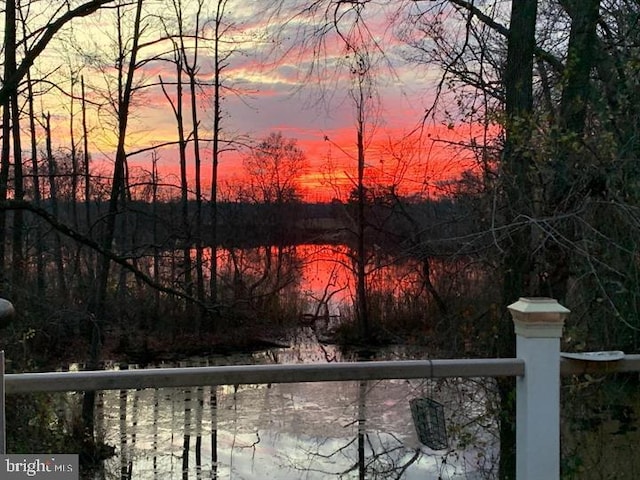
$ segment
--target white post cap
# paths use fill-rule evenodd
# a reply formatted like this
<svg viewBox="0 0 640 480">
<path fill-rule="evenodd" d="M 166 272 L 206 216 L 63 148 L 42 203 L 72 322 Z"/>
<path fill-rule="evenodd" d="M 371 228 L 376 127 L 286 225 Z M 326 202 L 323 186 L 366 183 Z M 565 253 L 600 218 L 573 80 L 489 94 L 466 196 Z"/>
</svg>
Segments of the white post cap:
<svg viewBox="0 0 640 480">
<path fill-rule="evenodd" d="M 526 337 L 549 338 L 557 338 L 561 337 L 565 319 L 570 312 L 570 310 L 558 303 L 555 299 L 544 297 L 521 297 L 518 301 L 512 304 L 507 307 L 511 313 L 514 322 L 515 334 Z"/>
</svg>

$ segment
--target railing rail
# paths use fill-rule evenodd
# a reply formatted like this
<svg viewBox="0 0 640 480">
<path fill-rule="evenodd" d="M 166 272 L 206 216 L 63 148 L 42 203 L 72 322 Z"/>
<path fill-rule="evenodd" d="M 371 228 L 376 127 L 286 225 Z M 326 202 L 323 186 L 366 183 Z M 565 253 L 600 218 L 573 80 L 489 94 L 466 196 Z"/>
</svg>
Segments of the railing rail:
<svg viewBox="0 0 640 480">
<path fill-rule="evenodd" d="M 198 386 L 205 385 L 226 385 L 371 380 L 424 378 L 520 376 L 524 374 L 524 361 L 514 358 L 502 359 L 458 359 L 354 362 L 319 364 L 291 364 L 223 366 L 100 371 L 27 373 L 5 375 L 5 390 L 7 394 L 42 392 L 86 391 Z"/>
<path fill-rule="evenodd" d="M 560 369 L 561 375 L 565 376 L 590 374 L 593 375 L 603 375 L 613 373 L 636 372 L 640 372 L 640 354 L 627 354 L 622 359 L 614 361 L 587 361 L 573 360 L 561 358 Z"/>
<path fill-rule="evenodd" d="M 466 378 L 523 376 L 525 372 L 525 362 L 517 358 L 501 359 L 447 359 L 392 361 L 354 362 L 319 364 L 291 364 L 223 366 L 96 371 L 30 373 L 8 374 L 4 376 L 6 394 L 103 390 L 188 387 L 193 386 L 342 381 L 457 377 Z M 560 372 L 563 376 L 587 374 L 607 374 L 617 372 L 640 372 L 640 355 L 626 355 L 623 359 L 612 362 L 594 362 L 560 359 Z"/>
</svg>

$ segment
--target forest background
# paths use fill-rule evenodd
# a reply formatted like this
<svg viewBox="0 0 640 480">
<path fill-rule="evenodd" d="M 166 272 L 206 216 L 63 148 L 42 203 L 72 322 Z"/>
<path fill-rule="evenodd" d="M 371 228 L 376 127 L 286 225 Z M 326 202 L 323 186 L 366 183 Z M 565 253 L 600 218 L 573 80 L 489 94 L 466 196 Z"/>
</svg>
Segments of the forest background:
<svg viewBox="0 0 640 480">
<path fill-rule="evenodd" d="M 425 339 L 445 355 L 511 356 L 514 346 L 512 327 L 503 307 L 521 296 L 552 296 L 572 310 L 566 337 L 567 347 L 638 350 L 639 121 L 640 7 L 632 0 L 410 1 L 298 1 L 108 0 L 49 2 L 8 0 L 3 2 L 2 133 L 0 164 L 0 295 L 15 303 L 18 317 L 4 330 L 2 343 L 19 369 L 60 362 L 71 351 L 95 368 L 107 351 L 186 347 L 199 338 L 220 345 L 249 331 L 268 331 L 299 318 L 300 311 L 283 301 L 282 291 L 291 279 L 277 276 L 280 253 L 301 243 L 330 243 L 347 247 L 356 285 L 348 341 L 369 344 L 389 341 L 389 329 Z M 419 295 L 382 302 L 369 279 L 381 255 L 388 261 L 413 258 L 423 287 Z M 246 247 L 263 248 L 263 271 L 245 276 L 239 267 L 221 273 L 216 259 Z M 295 128 L 300 113 L 325 119 L 312 137 Z M 465 336 L 466 351 L 451 351 L 448 333 Z M 262 108 L 261 124 L 246 129 L 254 111 Z"/>
</svg>

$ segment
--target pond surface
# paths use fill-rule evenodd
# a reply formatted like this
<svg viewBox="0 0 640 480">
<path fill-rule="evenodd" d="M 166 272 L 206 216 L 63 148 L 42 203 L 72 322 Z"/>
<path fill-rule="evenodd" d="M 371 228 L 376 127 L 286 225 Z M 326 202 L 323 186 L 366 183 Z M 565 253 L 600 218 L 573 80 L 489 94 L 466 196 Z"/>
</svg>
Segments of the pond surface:
<svg viewBox="0 0 640 480">
<path fill-rule="evenodd" d="M 422 380 L 304 383 L 110 391 L 99 393 L 96 412 L 96 426 L 105 442 L 115 447 L 116 453 L 92 479 L 285 479 L 496 479 L 499 447 L 495 417 L 497 410 L 494 382 L 486 379 L 448 379 L 435 382 Z M 562 389 L 561 421 L 562 433 L 562 478 L 580 480 L 601 479 L 636 480 L 640 471 L 640 459 L 634 449 L 640 440 L 638 425 L 640 402 L 637 376 L 566 378 Z M 181 363 L 161 364 L 154 367 L 349 361 L 336 347 L 320 345 L 309 330 L 288 348 L 272 349 L 252 354 L 190 359 Z M 418 441 L 409 405 L 414 398 L 431 398 L 443 404 L 448 444 L 445 449 L 434 451 Z M 395 347 L 378 353 L 376 359 L 428 358 L 423 351 Z"/>
<path fill-rule="evenodd" d="M 221 249 L 216 253 L 221 294 L 230 301 L 241 299 L 246 292 L 259 293 L 278 292 L 281 298 L 292 296 L 302 299 L 306 315 L 338 317 L 343 309 L 351 306 L 355 297 L 356 270 L 354 252 L 346 245 L 312 244 L 302 244 L 288 247 L 259 247 L 247 249 Z M 382 295 L 397 299 L 410 298 L 431 298 L 425 287 L 427 283 L 434 284 L 444 291 L 467 289 L 480 285 L 478 278 L 481 272 L 477 265 L 467 262 L 444 261 L 430 258 L 426 269 L 424 262 L 410 256 L 396 256 L 376 250 L 369 256 L 365 266 L 367 289 L 370 295 Z M 212 252 L 207 251 L 205 256 L 208 262 Z"/>
<path fill-rule="evenodd" d="M 277 479 L 377 478 L 420 479 L 430 478 L 469 479 L 488 478 L 495 462 L 494 425 L 487 413 L 488 403 L 485 386 L 471 380 L 438 382 L 394 380 L 390 381 L 309 383 L 115 391 L 102 392 L 98 397 L 97 427 L 106 442 L 116 447 L 116 456 L 105 462 L 104 468 L 94 479 L 168 479 L 172 478 Z M 157 366 L 203 366 L 236 363 L 240 364 L 319 362 L 342 359 L 340 353 L 331 347 L 322 347 L 310 340 L 300 342 L 290 349 L 276 349 L 256 354 L 221 358 L 195 358 L 179 364 Z M 435 452 L 418 442 L 409 407 L 409 399 L 428 396 L 445 404 L 449 445 L 447 449 Z M 406 358 L 411 352 L 381 354 L 382 358 Z"/>
</svg>

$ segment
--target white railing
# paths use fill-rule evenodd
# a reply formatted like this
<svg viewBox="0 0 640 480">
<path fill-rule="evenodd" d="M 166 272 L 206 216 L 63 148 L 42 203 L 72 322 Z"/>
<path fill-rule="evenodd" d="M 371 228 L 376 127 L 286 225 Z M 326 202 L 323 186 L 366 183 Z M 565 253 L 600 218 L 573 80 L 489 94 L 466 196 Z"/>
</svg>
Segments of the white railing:
<svg viewBox="0 0 640 480">
<path fill-rule="evenodd" d="M 117 390 L 190 386 L 345 381 L 457 377 L 492 377 L 517 376 L 517 476 L 518 480 L 559 479 L 560 468 L 559 429 L 560 416 L 559 411 L 560 375 L 622 371 L 640 371 L 640 355 L 628 355 L 616 362 L 589 362 L 560 359 L 560 340 L 564 319 L 569 311 L 550 298 L 521 299 L 509 307 L 514 320 L 517 342 L 517 358 L 497 359 L 463 359 L 356 362 L 321 364 L 259 365 L 148 369 L 142 370 L 28 373 L 4 375 L 4 353 L 0 351 L 0 453 L 4 453 L 6 445 L 5 434 L 4 394 L 104 390 Z"/>
<path fill-rule="evenodd" d="M 7 394 L 23 393 L 159 388 L 186 387 L 208 385 L 229 385 L 341 381 L 458 377 L 485 377 L 518 376 L 524 374 L 524 361 L 517 359 L 468 359 L 464 360 L 434 360 L 354 362 L 319 364 L 289 364 L 170 368 L 112 371 L 58 372 L 13 374 L 5 374 L 5 389 Z"/>
</svg>

